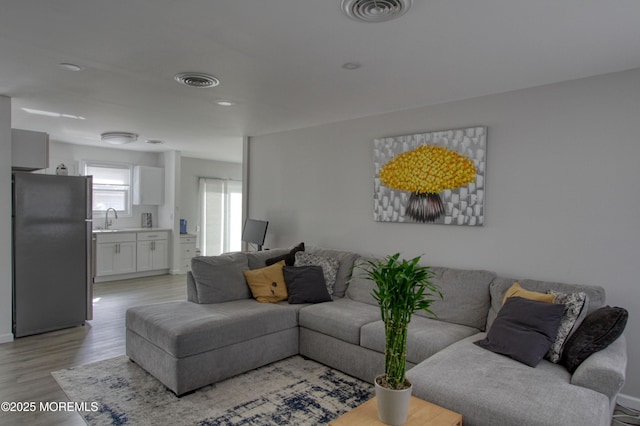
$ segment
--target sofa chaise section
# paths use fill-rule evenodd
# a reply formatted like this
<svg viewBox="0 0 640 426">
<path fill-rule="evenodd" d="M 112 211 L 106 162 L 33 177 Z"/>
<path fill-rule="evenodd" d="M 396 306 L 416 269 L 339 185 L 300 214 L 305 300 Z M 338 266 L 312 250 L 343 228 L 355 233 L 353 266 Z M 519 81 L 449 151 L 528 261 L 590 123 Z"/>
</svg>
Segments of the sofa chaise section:
<svg viewBox="0 0 640 426">
<path fill-rule="evenodd" d="M 616 397 L 624 384 L 626 363 L 626 342 L 623 335 L 607 348 L 591 355 L 572 374 L 563 366 L 544 359 L 534 368 L 504 356 L 479 347 L 473 343 L 484 338 L 487 334 L 483 333 L 462 340 L 446 348 L 417 365 L 407 373 L 408 379 L 414 383 L 414 395 L 462 414 L 467 426 L 537 426 L 560 425 L 573 426 L 594 425 L 609 426 Z M 585 315 L 604 305 L 605 296 L 604 288 L 596 286 L 585 286 L 533 280 L 520 280 L 497 277 L 490 284 L 491 305 L 487 317 L 487 331 L 491 327 L 501 307 L 506 290 L 517 280 L 525 289 L 542 293 L 552 290 L 565 293 L 584 292 L 588 298 L 584 309 Z"/>
<path fill-rule="evenodd" d="M 249 299 L 244 299 L 215 305 L 205 304 L 196 304 L 186 301 L 169 302 L 132 308 L 127 311 L 127 356 L 152 374 L 178 395 L 298 353 L 297 311 L 270 304 L 261 304 Z"/>
<path fill-rule="evenodd" d="M 537 367 L 533 368 L 504 356 L 493 353 L 472 343 L 485 337 L 483 333 L 457 342 L 429 358 L 407 372 L 407 378 L 414 384 L 413 395 L 462 414 L 465 426 L 541 426 L 560 425 L 567 426 L 608 425 L 611 420 L 608 398 L 603 394 L 587 388 L 571 384 L 571 375 L 564 367 L 544 360 Z"/>
</svg>

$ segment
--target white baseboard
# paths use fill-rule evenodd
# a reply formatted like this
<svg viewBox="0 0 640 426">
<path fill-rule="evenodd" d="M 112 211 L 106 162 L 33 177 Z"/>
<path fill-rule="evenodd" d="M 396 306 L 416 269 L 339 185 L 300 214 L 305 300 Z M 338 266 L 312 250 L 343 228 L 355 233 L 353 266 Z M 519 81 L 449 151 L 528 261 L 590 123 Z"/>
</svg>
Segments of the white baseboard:
<svg viewBox="0 0 640 426">
<path fill-rule="evenodd" d="M 640 398 L 635 397 L 623 394 L 619 394 L 617 398 L 617 403 L 625 407 L 630 408 L 636 410 L 640 410 Z"/>
<path fill-rule="evenodd" d="M 14 337 L 12 333 L 7 333 L 5 334 L 1 334 L 0 337 L 0 343 L 4 343 L 11 342 L 14 340 Z"/>
</svg>

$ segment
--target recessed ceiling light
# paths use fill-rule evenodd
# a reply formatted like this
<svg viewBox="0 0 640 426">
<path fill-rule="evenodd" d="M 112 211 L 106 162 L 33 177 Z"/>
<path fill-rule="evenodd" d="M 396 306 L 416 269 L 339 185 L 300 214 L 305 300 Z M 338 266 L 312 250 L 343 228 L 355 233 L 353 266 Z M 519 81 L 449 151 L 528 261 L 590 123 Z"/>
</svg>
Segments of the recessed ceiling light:
<svg viewBox="0 0 640 426">
<path fill-rule="evenodd" d="M 131 143 L 137 141 L 138 135 L 134 133 L 126 132 L 106 132 L 101 134 L 101 140 L 104 142 L 115 145 L 121 145 Z"/>
<path fill-rule="evenodd" d="M 354 70 L 358 69 L 362 66 L 360 63 L 352 62 L 347 62 L 342 65 L 342 68 L 348 70 Z"/>
<path fill-rule="evenodd" d="M 160 140 L 152 139 L 148 139 L 150 140 L 146 140 L 146 143 L 154 145 L 164 144 L 164 141 Z"/>
<path fill-rule="evenodd" d="M 225 106 L 226 107 L 235 105 L 235 103 L 231 101 L 227 100 L 220 100 L 216 101 L 216 104 L 221 106 Z"/>
<path fill-rule="evenodd" d="M 85 117 L 79 116 L 68 114 L 64 114 L 56 112 L 51 111 L 39 110 L 27 108 L 20 108 L 24 111 L 31 114 L 39 115 L 58 118 L 67 118 L 72 119 L 85 120 Z"/>
<path fill-rule="evenodd" d="M 81 66 L 71 63 L 60 63 L 59 66 L 64 69 L 70 71 L 81 71 L 83 68 Z"/>
<path fill-rule="evenodd" d="M 218 86 L 220 82 L 217 78 L 212 75 L 207 74 L 203 73 L 193 72 L 183 72 L 175 75 L 174 80 L 181 84 L 197 88 L 209 88 L 213 87 Z"/>
</svg>

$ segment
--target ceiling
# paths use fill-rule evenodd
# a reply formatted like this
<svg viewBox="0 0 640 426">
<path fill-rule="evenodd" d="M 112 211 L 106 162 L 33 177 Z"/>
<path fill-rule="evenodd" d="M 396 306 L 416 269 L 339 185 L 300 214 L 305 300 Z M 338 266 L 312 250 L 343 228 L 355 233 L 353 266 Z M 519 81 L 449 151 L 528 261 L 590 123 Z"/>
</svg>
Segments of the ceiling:
<svg viewBox="0 0 640 426">
<path fill-rule="evenodd" d="M 0 0 L 0 94 L 12 97 L 12 127 L 49 132 L 52 140 L 77 144 L 106 146 L 98 136 L 105 131 L 128 131 L 140 134 L 140 140 L 123 148 L 148 151 L 179 150 L 186 156 L 237 162 L 242 161 L 242 138 L 404 109 L 452 101 L 640 67 L 640 0 L 414 0 L 411 9 L 397 20 L 380 23 L 358 23 L 343 15 L 338 0 Z M 211 73 L 221 81 L 219 87 L 199 89 L 178 85 L 172 76 L 183 71 Z M 22 107 L 84 117 L 84 120 L 28 114 Z M 75 72 L 62 69 L 58 63 L 75 63 L 84 69 Z M 214 102 L 221 99 L 232 100 L 236 105 L 224 108 Z M 347 61 L 362 65 L 353 71 L 341 67 Z M 162 145 L 146 144 L 147 138 L 165 141 Z"/>
</svg>

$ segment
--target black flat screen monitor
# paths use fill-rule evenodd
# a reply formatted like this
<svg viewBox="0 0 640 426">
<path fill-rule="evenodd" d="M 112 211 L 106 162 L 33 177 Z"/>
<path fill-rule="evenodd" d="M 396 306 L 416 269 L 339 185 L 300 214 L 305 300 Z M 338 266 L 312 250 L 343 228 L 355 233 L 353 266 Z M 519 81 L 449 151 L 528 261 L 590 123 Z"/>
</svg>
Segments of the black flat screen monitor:
<svg viewBox="0 0 640 426">
<path fill-rule="evenodd" d="M 258 246 L 258 251 L 261 251 L 263 246 L 268 225 L 268 221 L 257 220 L 253 219 L 246 219 L 243 230 L 242 237 L 242 241 L 255 244 Z"/>
</svg>

